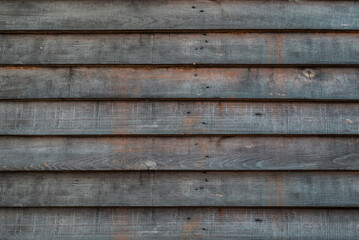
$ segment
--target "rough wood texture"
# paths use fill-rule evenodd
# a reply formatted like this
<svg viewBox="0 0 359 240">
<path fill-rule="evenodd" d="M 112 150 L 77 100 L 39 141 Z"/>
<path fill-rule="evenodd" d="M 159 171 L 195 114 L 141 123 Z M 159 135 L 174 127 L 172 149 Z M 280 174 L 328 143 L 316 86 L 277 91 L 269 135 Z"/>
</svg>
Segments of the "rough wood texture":
<svg viewBox="0 0 359 240">
<path fill-rule="evenodd" d="M 302 1 L 298 2 L 282 1 L 239 1 L 231 0 L 209 1 L 204 0 L 198 1 L 183 0 L 145 1 L 138 0 L 134 1 L 117 1 L 109 0 L 100 2 L 93 0 L 69 1 L 31 0 L 24 2 L 13 0 L 6 0 L 1 2 L 0 15 L 0 30 L 183 30 L 206 29 L 210 30 L 223 29 L 335 29 L 359 30 L 359 5 L 357 1 Z"/>
<path fill-rule="evenodd" d="M 240 207 L 244 206 L 267 207 L 290 207 L 294 206 L 313 207 L 359 207 L 359 172 L 156 172 L 152 171 L 142 172 L 40 172 L 0 173 L 0 207 L 47 207 L 62 206 L 66 207 L 81 206 L 211 206 L 233 206 Z"/>
<path fill-rule="evenodd" d="M 359 64 L 359 33 L 329 33 L 325 34 L 311 33 L 240 33 L 184 34 L 171 34 L 63 34 L 59 35 L 53 34 L 46 35 L 40 34 L 30 34 L 2 35 L 0 39 L 0 64 L 119 64 L 248 64 Z"/>
<path fill-rule="evenodd" d="M 298 239 L 357 240 L 359 236 L 358 226 L 359 220 L 359 211 L 351 209 L 346 210 L 330 209 L 259 209 L 225 208 L 142 208 L 33 208 L 2 208 L 0 212 L 0 232 L 3 239 L 13 240 L 17 239 L 28 240 L 48 239 L 91 240 L 108 240 L 112 239 L 145 240 L 185 240 L 192 239 L 201 240 L 208 239 L 212 240 L 255 239 Z"/>
<path fill-rule="evenodd" d="M 113 138 L 101 137 L 69 137 L 0 137 L 0 171 L 26 171 L 109 170 L 359 170 L 359 138 L 293 137 L 117 137 Z"/>
<path fill-rule="evenodd" d="M 359 103 L 289 103 L 267 102 L 195 102 L 189 101 L 169 102 L 157 101 L 151 102 L 147 101 L 135 102 L 101 101 L 97 102 L 91 101 L 74 101 L 58 102 L 0 102 L 0 134 L 11 135 L 134 135 L 194 134 L 349 134 L 359 134 Z"/>
<path fill-rule="evenodd" d="M 30 67 L 1 67 L 0 72 L 0 99 L 40 99 L 63 98 L 97 98 L 106 99 L 110 98 L 123 99 L 133 98 L 182 99 L 210 98 L 231 99 L 310 99 L 359 100 L 359 69 L 355 68 L 229 68 L 141 68 L 87 67 L 44 68 Z"/>
</svg>

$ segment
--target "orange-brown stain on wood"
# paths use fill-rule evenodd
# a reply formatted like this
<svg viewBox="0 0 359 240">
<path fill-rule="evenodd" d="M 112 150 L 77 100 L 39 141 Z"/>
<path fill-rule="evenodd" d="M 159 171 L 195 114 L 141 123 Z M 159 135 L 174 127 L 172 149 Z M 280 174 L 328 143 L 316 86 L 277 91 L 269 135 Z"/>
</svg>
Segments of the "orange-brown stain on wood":
<svg viewBox="0 0 359 240">
<path fill-rule="evenodd" d="M 112 157 L 112 163 L 114 168 L 118 168 L 123 169 L 128 166 L 127 158 L 124 156 L 122 155 L 125 155 L 121 153 L 130 152 L 134 152 L 135 150 L 125 147 L 129 145 L 130 138 L 109 138 L 103 140 L 105 143 L 112 146 L 112 152 L 114 157 Z"/>
<path fill-rule="evenodd" d="M 125 227 L 127 224 L 127 219 L 128 217 L 125 210 L 117 210 L 113 212 L 113 216 L 112 233 L 112 240 L 128 240 L 127 234 L 128 232 Z"/>
<path fill-rule="evenodd" d="M 112 133 L 115 134 L 125 135 L 131 133 L 126 130 L 129 128 L 128 123 L 125 122 L 125 119 L 127 119 L 130 113 L 131 112 L 125 109 L 124 108 L 125 104 L 118 104 L 112 103 L 112 111 L 111 115 L 112 119 Z M 120 117 L 123 116 L 125 117 Z"/>
<path fill-rule="evenodd" d="M 269 62 L 272 64 L 275 62 L 274 55 L 274 50 L 272 50 L 276 47 L 274 46 L 273 48 L 273 45 L 275 41 L 276 40 L 274 35 L 273 35 L 270 37 L 265 39 L 268 51 Z"/>
<path fill-rule="evenodd" d="M 285 200 L 284 197 L 284 175 L 281 173 L 280 172 L 277 176 L 278 193 L 278 206 L 283 206 Z"/>
<path fill-rule="evenodd" d="M 273 34 L 266 39 L 266 43 L 268 51 L 268 55 L 270 59 L 268 59 L 271 64 L 282 64 L 284 59 L 283 50 L 283 37 L 284 36 L 280 35 Z"/>
<path fill-rule="evenodd" d="M 198 128 L 200 125 L 200 117 L 201 117 L 199 113 L 194 112 L 194 109 L 189 109 L 187 110 L 186 110 L 183 122 L 183 131 L 184 129 L 186 133 L 190 133 L 193 129 Z"/>
<path fill-rule="evenodd" d="M 185 240 L 192 240 L 194 236 L 201 234 L 200 233 L 200 220 L 198 216 L 196 217 L 195 217 L 193 221 L 189 221 L 184 223 L 184 228 L 183 235 L 186 236 L 182 239 Z"/>
<path fill-rule="evenodd" d="M 224 111 L 225 111 L 225 107 L 223 103 L 224 102 L 218 102 L 218 117 L 219 115 L 222 119 L 223 115 Z"/>
<path fill-rule="evenodd" d="M 111 83 L 110 89 L 111 87 L 111 92 L 116 94 L 116 96 L 119 92 L 121 96 L 128 96 L 130 90 L 128 88 L 128 83 L 126 83 L 127 77 L 127 76 L 131 76 L 131 74 L 126 72 L 130 71 L 126 69 L 127 70 L 121 71 L 112 71 L 108 73 L 107 72 L 104 74 L 108 74 L 110 75 L 110 79 L 115 79 L 118 81 L 111 81 L 112 85 Z M 120 82 L 123 81 L 122 85 L 117 83 Z"/>
<path fill-rule="evenodd" d="M 223 223 L 223 218 L 225 213 L 223 208 L 219 208 L 217 211 L 218 215 L 218 219 L 220 225 L 221 224 Z"/>
<path fill-rule="evenodd" d="M 277 53 L 277 57 L 276 55 L 277 61 L 277 63 L 280 64 L 284 63 L 284 59 L 283 42 L 283 35 L 273 35 L 276 36 L 277 41 L 276 39 L 276 41 L 278 46 Z"/>
<path fill-rule="evenodd" d="M 172 79 L 172 80 L 180 82 L 181 81 L 186 82 L 190 82 L 199 81 L 203 79 L 207 73 L 201 69 L 193 68 L 184 68 L 180 69 L 176 69 L 174 72 L 172 69 L 171 73 L 173 73 L 169 76 L 166 76 L 167 79 Z"/>
<path fill-rule="evenodd" d="M 277 96 L 274 97 L 284 97 L 285 95 L 286 82 L 288 81 L 287 71 L 285 69 L 279 68 L 275 71 L 276 73 L 274 78 L 275 83 L 277 83 L 273 85 L 276 85 L 276 89 L 274 90 L 273 88 L 272 92 L 276 92 Z"/>
<path fill-rule="evenodd" d="M 269 196 L 269 206 L 273 206 L 273 193 L 274 189 L 273 182 L 272 180 L 276 173 L 273 173 L 272 176 L 266 178 L 266 182 L 269 182 L 269 188 L 268 192 Z"/>
</svg>

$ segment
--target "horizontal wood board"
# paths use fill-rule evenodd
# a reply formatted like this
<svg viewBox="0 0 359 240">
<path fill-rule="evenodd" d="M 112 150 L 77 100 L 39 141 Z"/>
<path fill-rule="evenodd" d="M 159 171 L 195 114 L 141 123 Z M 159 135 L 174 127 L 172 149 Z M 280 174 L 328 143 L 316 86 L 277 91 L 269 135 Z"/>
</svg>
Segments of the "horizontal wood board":
<svg viewBox="0 0 359 240">
<path fill-rule="evenodd" d="M 359 64 L 359 33 L 353 33 L 213 33 L 204 34 L 194 33 L 185 34 L 177 33 L 156 33 L 136 34 L 131 34 L 5 34 L 0 37 L 0 65 L 33 65 L 44 64 L 48 65 L 95 64 L 111 64 L 138 65 L 157 64 L 161 65 L 188 64 L 199 64 L 210 65 L 221 64 L 260 65 L 278 64 L 283 65 L 342 65 Z"/>
<path fill-rule="evenodd" d="M 2 237 L 9 240 L 21 239 L 25 240 L 56 239 L 83 240 L 81 239 L 100 240 L 116 239 L 143 240 L 173 239 L 178 240 L 195 239 L 200 240 L 209 239 L 214 240 L 221 239 L 225 240 L 240 239 L 309 239 L 313 240 L 318 239 L 338 240 L 342 239 L 355 240 L 359 238 L 357 227 L 359 220 L 359 211 L 355 209 L 270 209 L 226 208 L 101 208 L 1 208 L 0 213 L 0 232 Z"/>
<path fill-rule="evenodd" d="M 58 30 L 63 31 L 70 30 L 74 31 L 89 30 L 201 30 L 234 30 L 238 29 L 261 30 L 359 30 L 359 5 L 357 1 L 247 1 L 224 0 L 216 1 L 165 0 L 145 1 L 118 1 L 108 0 L 99 2 L 94 0 L 72 1 L 30 0 L 24 2 L 13 0 L 6 0 L 1 2 L 0 15 L 0 31 L 54 31 Z"/>
<path fill-rule="evenodd" d="M 157 206 L 186 207 L 190 206 L 257 207 L 291 207 L 295 206 L 308 207 L 359 207 L 359 172 L 170 172 L 139 172 L 42 172 L 0 173 L 0 207 L 97 207 L 141 206 L 152 207 Z"/>
<path fill-rule="evenodd" d="M 51 102 L 0 102 L 0 134 L 5 135 L 171 135 L 175 134 L 184 135 L 202 134 L 206 135 L 219 134 L 311 134 L 355 135 L 359 134 L 359 103 L 302 103 L 256 102 L 203 102 L 181 101 L 175 102 L 153 101 L 56 101 Z"/>
<path fill-rule="evenodd" d="M 0 137 L 0 171 L 72 171 L 127 170 L 171 170 L 175 171 L 190 170 L 224 170 L 228 171 L 245 170 L 359 170 L 359 139 L 346 137 L 265 137 L 260 137 L 79 137 Z"/>
<path fill-rule="evenodd" d="M 167 68 L 145 67 L 140 68 L 118 67 L 0 67 L 0 99 L 106 99 L 217 99 L 247 99 L 251 100 L 262 99 L 272 99 L 289 100 L 294 99 L 317 100 L 359 100 L 359 68 L 353 68 L 217 68 L 177 67 Z"/>
<path fill-rule="evenodd" d="M 359 3 L 355 1 L 325 1 L 173 0 L 131 1 L 3 0 L 0 6 L 0 239 L 97 239 L 127 240 L 182 239 L 359 239 L 359 70 Z"/>
</svg>

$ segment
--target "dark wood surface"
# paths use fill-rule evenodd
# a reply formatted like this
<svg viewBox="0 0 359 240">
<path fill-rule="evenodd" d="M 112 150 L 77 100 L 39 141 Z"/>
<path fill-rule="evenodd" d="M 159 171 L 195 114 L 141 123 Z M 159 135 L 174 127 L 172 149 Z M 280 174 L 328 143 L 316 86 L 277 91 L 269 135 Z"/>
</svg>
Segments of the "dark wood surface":
<svg viewBox="0 0 359 240">
<path fill-rule="evenodd" d="M 230 171 L 241 170 L 359 170 L 359 139 L 344 137 L 230 137 L 192 137 L 58 137 L 0 137 L 0 171 L 74 171 L 123 170 L 171 170 L 175 171 L 186 170 L 226 170 Z"/>
<path fill-rule="evenodd" d="M 74 0 L 2 0 L 0 7 L 0 239 L 13 240 L 86 240 L 158 240 L 251 239 L 255 240 L 288 239 L 359 240 L 359 1 L 203 0 L 132 0 Z"/>
<path fill-rule="evenodd" d="M 239 33 L 215 33 L 201 34 L 197 33 L 185 34 L 174 33 L 170 34 L 155 33 L 157 34 L 44 34 L 5 34 L 0 37 L 0 65 L 22 64 L 28 65 L 47 64 L 171 64 L 241 64 L 245 65 L 252 64 L 310 64 L 314 65 L 323 64 L 333 64 L 338 65 L 359 64 L 359 33 Z"/>
<path fill-rule="evenodd" d="M 359 134 L 359 103 L 293 103 L 271 102 L 219 102 L 179 101 L 175 102 L 153 101 L 64 101 L 53 101 L 51 102 L 0 102 L 0 134 L 8 135 L 151 135 L 186 134 L 184 135 L 203 134 L 325 134 L 355 135 Z"/>
<path fill-rule="evenodd" d="M 145 206 L 149 207 L 158 206 L 179 206 L 183 207 L 187 206 L 262 207 L 291 207 L 295 206 L 308 207 L 359 207 L 359 172 L 250 172 L 168 172 L 141 171 L 135 172 L 40 172 L 0 173 L 0 207 L 52 207 L 59 206 L 63 207 L 132 206 Z"/>
<path fill-rule="evenodd" d="M 218 68 L 177 67 L 163 68 L 149 67 L 145 68 L 111 67 L 0 67 L 0 99 L 59 99 L 63 98 L 70 99 L 83 98 L 112 99 L 137 99 L 141 98 L 150 99 L 251 99 L 278 99 L 289 100 L 294 99 L 317 100 L 359 100 L 359 68 Z"/>
<path fill-rule="evenodd" d="M 28 0 L 24 2 L 13 0 L 6 0 L 1 3 L 0 14 L 0 30 L 28 30 L 33 31 L 46 30 L 199 30 L 238 29 L 256 29 L 283 30 L 288 29 L 359 30 L 359 6 L 357 1 L 269 1 L 244 1 L 226 0 L 212 1 L 206 0 L 196 1 L 184 0 L 120 1 L 108 0 L 99 2 L 94 0 L 68 1 L 34 0 Z"/>
<path fill-rule="evenodd" d="M 165 239 L 186 240 L 193 239 L 202 240 L 207 239 L 216 240 L 221 239 L 225 240 L 242 239 L 251 240 L 256 239 L 320 239 L 337 240 L 342 239 L 355 240 L 359 238 L 357 227 L 359 220 L 359 211 L 355 209 L 299 209 L 293 208 L 287 209 L 245 208 L 119 208 L 1 208 L 0 213 L 0 231 L 4 239 L 12 240 L 16 239 L 29 240 L 47 239 L 92 240 L 122 240 L 126 239 L 151 240 Z"/>
</svg>

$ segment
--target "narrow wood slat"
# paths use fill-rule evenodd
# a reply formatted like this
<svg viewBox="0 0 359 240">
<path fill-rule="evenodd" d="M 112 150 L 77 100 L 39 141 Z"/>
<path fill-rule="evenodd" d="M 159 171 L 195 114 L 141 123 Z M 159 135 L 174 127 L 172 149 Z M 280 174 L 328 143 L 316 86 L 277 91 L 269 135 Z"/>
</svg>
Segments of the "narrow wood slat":
<svg viewBox="0 0 359 240">
<path fill-rule="evenodd" d="M 83 206 L 200 206 L 227 206 L 284 207 L 300 206 L 307 207 L 359 207 L 359 172 L 156 172 L 151 171 L 147 172 L 77 172 L 67 173 L 63 172 L 11 173 L 0 173 L 0 207 L 49 207 L 62 206 L 66 207 Z"/>
<path fill-rule="evenodd" d="M 43 68 L 31 67 L 0 67 L 0 99 L 57 99 L 61 98 L 74 99 L 78 98 L 123 99 L 135 98 L 178 99 L 291 99 L 340 100 L 359 100 L 359 70 L 355 68 L 217 68 L 154 68 L 78 67 Z"/>
<path fill-rule="evenodd" d="M 176 64 L 314 64 L 359 64 L 359 33 L 336 34 L 330 33 L 326 34 L 302 33 L 282 33 L 278 34 L 268 33 L 231 33 L 225 34 L 221 33 L 203 34 L 179 34 L 174 34 L 63 34 L 59 35 L 53 34 L 17 34 L 2 35 L 0 39 L 0 64 L 29 64 L 33 65 L 40 64 Z"/>
<path fill-rule="evenodd" d="M 31 171 L 114 170 L 359 170 L 359 139 L 355 138 L 301 137 L 117 137 L 113 138 L 103 137 L 69 137 L 0 137 L 0 171 Z"/>
<path fill-rule="evenodd" d="M 14 0 L 1 1 L 0 14 L 0 30 L 122 30 L 186 30 L 207 29 L 211 30 L 222 29 L 326 29 L 336 30 L 338 29 L 359 30 L 359 6 L 357 1 L 302 1 L 298 2 L 282 1 L 239 1 L 231 0 L 209 1 L 172 0 L 156 1 L 120 1 L 108 0 L 99 2 L 94 0 L 68 1 L 34 0 L 28 0 L 24 3 Z"/>
<path fill-rule="evenodd" d="M 156 240 L 173 239 L 177 240 L 190 239 L 210 239 L 214 240 L 221 239 L 225 240 L 240 239 L 323 239 L 336 240 L 340 239 L 357 240 L 359 236 L 357 229 L 359 218 L 359 211 L 350 209 L 346 210 L 330 209 L 254 209 L 232 208 L 1 208 L 0 213 L 0 232 L 5 239 L 12 240 L 16 239 L 31 240 L 45 239 L 94 240 L 121 239 Z"/>
<path fill-rule="evenodd" d="M 289 103 L 267 102 L 194 102 L 190 101 L 174 102 L 151 102 L 147 101 L 135 102 L 101 101 L 97 102 L 89 101 L 82 102 L 76 101 L 54 102 L 0 102 L 0 134 L 11 135 L 139 135 L 198 134 L 328 134 L 359 134 L 359 103 Z"/>
</svg>

